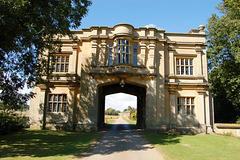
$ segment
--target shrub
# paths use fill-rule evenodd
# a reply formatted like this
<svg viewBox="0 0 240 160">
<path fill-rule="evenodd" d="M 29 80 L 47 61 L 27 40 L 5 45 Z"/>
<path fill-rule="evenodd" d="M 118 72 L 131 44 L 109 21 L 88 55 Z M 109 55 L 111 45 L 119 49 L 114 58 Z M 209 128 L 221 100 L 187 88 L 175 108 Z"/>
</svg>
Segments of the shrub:
<svg viewBox="0 0 240 160">
<path fill-rule="evenodd" d="M 131 114 L 131 120 L 136 120 L 137 118 L 137 111 L 135 111 L 135 112 Z"/>
<path fill-rule="evenodd" d="M 238 117 L 236 123 L 239 124 L 240 124 L 240 117 Z"/>
<path fill-rule="evenodd" d="M 20 131 L 23 127 L 23 119 L 14 114 L 10 112 L 0 112 L 0 134 L 6 134 L 12 132 Z"/>
</svg>

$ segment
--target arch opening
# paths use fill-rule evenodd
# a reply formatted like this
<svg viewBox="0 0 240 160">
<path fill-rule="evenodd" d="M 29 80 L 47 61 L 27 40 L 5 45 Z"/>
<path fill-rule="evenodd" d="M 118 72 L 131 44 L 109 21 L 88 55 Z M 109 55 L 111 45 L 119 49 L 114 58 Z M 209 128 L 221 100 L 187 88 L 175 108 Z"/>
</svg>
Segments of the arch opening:
<svg viewBox="0 0 240 160">
<path fill-rule="evenodd" d="M 112 95 L 118 93 L 123 93 L 131 95 L 136 97 L 137 118 L 136 125 L 137 128 L 145 129 L 146 113 L 146 108 L 145 110 L 146 102 L 146 89 L 143 87 L 135 86 L 137 85 L 125 84 L 124 87 L 122 87 L 118 84 L 110 84 L 112 85 L 100 86 L 98 89 L 99 97 L 98 116 L 98 129 L 105 127 L 105 121 L 104 115 L 105 117 L 105 113 L 106 103 L 105 105 L 106 100 L 105 96 Z"/>
</svg>

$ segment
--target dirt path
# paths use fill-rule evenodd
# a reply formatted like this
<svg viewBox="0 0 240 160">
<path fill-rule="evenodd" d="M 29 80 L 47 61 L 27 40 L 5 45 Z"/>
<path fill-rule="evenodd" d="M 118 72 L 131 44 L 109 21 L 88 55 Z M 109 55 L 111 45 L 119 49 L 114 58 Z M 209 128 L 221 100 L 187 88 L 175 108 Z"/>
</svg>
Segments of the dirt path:
<svg viewBox="0 0 240 160">
<path fill-rule="evenodd" d="M 111 130 L 105 132 L 101 139 L 99 141 L 95 148 L 87 155 L 80 160 L 162 160 L 163 158 L 164 157 L 149 144 L 138 134 L 141 134 L 137 131 L 130 130 L 130 127 L 126 121 L 120 116 L 116 121 Z"/>
</svg>

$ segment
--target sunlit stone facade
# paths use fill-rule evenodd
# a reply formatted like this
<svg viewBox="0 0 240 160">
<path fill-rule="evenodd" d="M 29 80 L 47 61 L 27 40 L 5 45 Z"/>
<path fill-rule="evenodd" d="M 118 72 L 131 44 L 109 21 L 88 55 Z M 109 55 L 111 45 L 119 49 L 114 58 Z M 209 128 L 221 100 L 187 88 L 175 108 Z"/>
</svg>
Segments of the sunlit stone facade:
<svg viewBox="0 0 240 160">
<path fill-rule="evenodd" d="M 211 132 L 213 121 L 213 108 L 209 89 L 205 35 L 204 26 L 201 26 L 197 29 L 193 29 L 188 33 L 170 33 L 154 28 L 148 28 L 144 27 L 136 28 L 128 24 L 118 24 L 113 27 L 101 27 L 95 26 L 72 32 L 78 37 L 78 41 L 74 41 L 65 36 L 61 39 L 63 44 L 61 53 L 57 54 L 53 63 L 52 61 L 53 72 L 50 81 L 54 86 L 50 91 L 46 99 L 45 96 L 46 87 L 42 84 L 38 84 L 32 91 L 37 93 L 35 98 L 31 99 L 30 106 L 30 118 L 31 128 L 39 128 L 42 126 L 44 101 L 47 101 L 47 106 L 46 127 L 50 129 L 75 129 L 78 131 L 95 130 L 101 128 L 104 124 L 103 120 L 105 95 L 121 92 L 136 95 L 138 100 L 138 126 L 147 130 L 159 130 L 166 131 L 170 129 L 191 129 L 197 132 Z"/>
</svg>

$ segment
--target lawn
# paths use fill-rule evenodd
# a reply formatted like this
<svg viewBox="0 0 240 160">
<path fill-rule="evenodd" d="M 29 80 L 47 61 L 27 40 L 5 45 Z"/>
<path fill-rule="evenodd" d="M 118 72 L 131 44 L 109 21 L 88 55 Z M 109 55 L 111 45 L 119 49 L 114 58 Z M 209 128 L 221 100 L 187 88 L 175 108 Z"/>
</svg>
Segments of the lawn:
<svg viewBox="0 0 240 160">
<path fill-rule="evenodd" d="M 107 125 L 110 124 L 114 124 L 117 118 L 118 120 L 119 116 L 120 115 L 105 115 L 105 122 Z"/>
<path fill-rule="evenodd" d="M 43 160 L 65 160 L 71 158 L 80 156 L 84 152 L 89 151 L 92 142 L 101 134 L 97 132 L 90 133 L 74 132 L 59 131 L 37 130 L 26 130 L 15 134 L 0 136 L 0 159 L 5 160 L 11 160 L 15 159 L 22 160 L 26 160 L 30 159 L 33 160 L 38 159 Z"/>
<path fill-rule="evenodd" d="M 168 135 L 152 134 L 146 133 L 142 135 L 161 152 L 167 160 L 240 160 L 240 138 L 229 137 L 218 135 L 210 134 L 212 135 L 196 135 L 192 136 L 188 135 L 172 136 Z"/>
<path fill-rule="evenodd" d="M 136 125 L 136 121 L 125 118 L 127 117 L 122 116 L 122 118 L 130 124 L 132 125 Z"/>
</svg>

